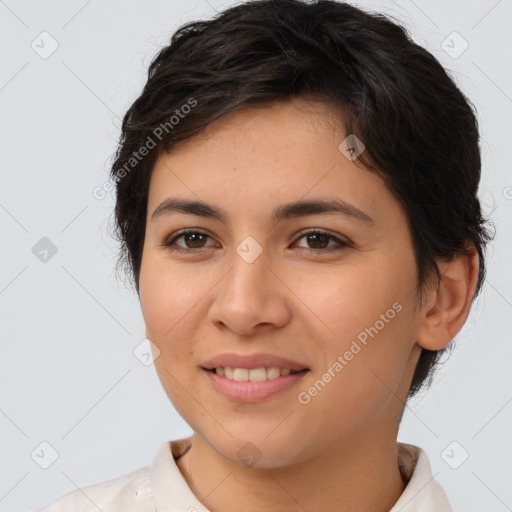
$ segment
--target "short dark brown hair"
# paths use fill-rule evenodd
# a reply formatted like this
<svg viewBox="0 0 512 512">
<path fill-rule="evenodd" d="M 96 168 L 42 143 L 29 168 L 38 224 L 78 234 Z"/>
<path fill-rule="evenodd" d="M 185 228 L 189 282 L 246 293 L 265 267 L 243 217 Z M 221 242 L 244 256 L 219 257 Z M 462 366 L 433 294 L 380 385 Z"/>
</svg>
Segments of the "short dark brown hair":
<svg viewBox="0 0 512 512">
<path fill-rule="evenodd" d="M 478 126 L 474 108 L 433 55 L 413 42 L 406 28 L 388 16 L 367 12 L 343 2 L 323 0 L 314 3 L 295 0 L 256 0 L 233 6 L 209 20 L 190 22 L 180 27 L 150 64 L 147 81 L 142 92 L 124 116 L 120 140 L 111 171 L 111 177 L 116 183 L 115 229 L 112 235 L 122 243 L 118 263 L 128 272 L 137 292 L 144 239 L 149 185 L 152 170 L 159 154 L 178 142 L 196 135 L 205 127 L 226 114 L 249 107 L 265 107 L 277 101 L 299 96 L 310 96 L 342 107 L 347 114 L 344 121 L 347 134 L 353 134 L 367 146 L 358 159 L 366 168 L 380 175 L 389 189 L 405 208 L 413 241 L 418 274 L 418 298 L 421 306 L 422 291 L 432 276 L 441 279 L 435 258 L 451 259 L 455 254 L 468 254 L 476 248 L 479 258 L 478 284 L 473 299 L 479 294 L 485 275 L 484 249 L 492 237 L 486 228 L 477 193 L 481 171 Z M 441 354 L 448 346 L 438 351 L 422 350 L 409 391 L 410 398 L 428 381 L 429 386 Z"/>
</svg>

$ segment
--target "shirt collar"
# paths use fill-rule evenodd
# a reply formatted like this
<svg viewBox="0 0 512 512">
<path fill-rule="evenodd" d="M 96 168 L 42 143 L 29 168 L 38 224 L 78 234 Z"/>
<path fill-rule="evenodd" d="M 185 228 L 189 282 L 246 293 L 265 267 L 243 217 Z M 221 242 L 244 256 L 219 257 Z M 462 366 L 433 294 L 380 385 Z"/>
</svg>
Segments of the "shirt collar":
<svg viewBox="0 0 512 512">
<path fill-rule="evenodd" d="M 400 470 L 404 480 L 408 482 L 404 491 L 393 507 L 389 512 L 418 512 L 426 510 L 436 510 L 436 512 L 453 512 L 445 492 L 439 484 L 434 478 L 437 474 L 432 476 L 431 468 L 426 453 L 419 447 L 410 444 L 398 442 L 397 445 L 397 451 Z"/>
<path fill-rule="evenodd" d="M 156 512 L 211 512 L 201 504 L 188 485 L 175 461 L 190 448 L 192 441 L 192 436 L 186 438 L 182 438 L 177 440 L 164 442 L 160 447 L 149 470 L 149 475 L 155 504 Z"/>
<path fill-rule="evenodd" d="M 166 441 L 160 447 L 150 467 L 149 475 L 156 508 L 156 512 L 210 512 L 198 499 L 193 493 L 178 467 L 175 460 L 185 453 L 190 447 L 192 442 L 192 436 L 171 441 Z M 453 512 L 444 491 L 434 478 L 426 453 L 419 447 L 413 445 L 397 442 L 397 452 L 400 471 L 407 485 L 404 491 L 390 512 L 418 512 L 426 510 L 436 510 L 436 512 Z"/>
</svg>

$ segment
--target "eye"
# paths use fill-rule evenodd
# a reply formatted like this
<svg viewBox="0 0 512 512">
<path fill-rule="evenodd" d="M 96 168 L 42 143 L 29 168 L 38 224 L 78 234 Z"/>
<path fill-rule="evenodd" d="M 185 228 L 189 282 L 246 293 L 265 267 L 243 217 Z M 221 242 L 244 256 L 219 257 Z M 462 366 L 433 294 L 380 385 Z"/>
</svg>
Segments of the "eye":
<svg viewBox="0 0 512 512">
<path fill-rule="evenodd" d="M 194 249 L 199 249 L 208 248 L 204 244 L 207 239 L 212 238 L 204 232 L 194 229 L 184 230 L 173 236 L 160 245 L 165 247 L 172 251 L 181 252 L 195 252 Z M 344 241 L 332 235 L 328 232 L 320 230 L 309 230 L 300 234 L 299 240 L 306 239 L 306 243 L 315 245 L 315 247 L 299 247 L 311 252 L 328 252 L 325 250 L 334 248 L 336 250 L 352 246 L 349 242 Z M 175 244 L 179 239 L 184 239 L 185 247 Z M 334 245 L 329 246 L 328 243 L 329 240 L 335 241 Z"/>
<path fill-rule="evenodd" d="M 175 236 L 170 238 L 160 245 L 167 247 L 170 251 L 185 252 L 189 252 L 194 249 L 200 249 L 204 248 L 203 242 L 208 238 L 211 238 L 207 234 L 201 231 L 194 229 L 189 229 L 180 232 Z M 184 247 L 176 245 L 176 241 L 182 238 L 185 242 L 186 246 Z M 187 246 L 190 243 L 192 247 Z"/>
<path fill-rule="evenodd" d="M 352 245 L 350 243 L 343 241 L 327 232 L 320 230 L 310 230 L 306 232 L 302 232 L 298 240 L 306 238 L 308 244 L 313 244 L 317 246 L 312 248 L 308 247 L 301 247 L 308 251 L 315 252 L 319 251 L 323 252 L 327 252 L 325 249 L 329 248 L 325 246 L 329 239 L 333 240 L 337 243 L 334 245 L 335 251 L 345 247 L 349 247 Z M 331 244 L 330 249 L 333 247 Z M 322 247 L 318 247 L 319 244 Z"/>
</svg>

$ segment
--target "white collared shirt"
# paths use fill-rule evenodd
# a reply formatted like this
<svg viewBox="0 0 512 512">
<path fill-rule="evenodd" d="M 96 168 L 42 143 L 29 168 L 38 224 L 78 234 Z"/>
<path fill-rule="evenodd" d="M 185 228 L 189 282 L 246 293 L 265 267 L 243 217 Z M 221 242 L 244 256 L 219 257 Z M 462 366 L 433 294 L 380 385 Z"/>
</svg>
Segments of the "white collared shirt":
<svg viewBox="0 0 512 512">
<path fill-rule="evenodd" d="M 103 512 L 210 512 L 192 492 L 175 461 L 190 448 L 192 437 L 164 442 L 160 447 L 151 465 L 107 481 L 86 486 L 72 491 L 45 507 L 30 512 L 98 512 L 98 508 Z M 437 481 L 433 477 L 428 459 L 424 451 L 416 446 L 399 442 L 397 445 L 400 470 L 408 483 L 404 491 L 390 512 L 453 512 L 445 493 Z"/>
</svg>

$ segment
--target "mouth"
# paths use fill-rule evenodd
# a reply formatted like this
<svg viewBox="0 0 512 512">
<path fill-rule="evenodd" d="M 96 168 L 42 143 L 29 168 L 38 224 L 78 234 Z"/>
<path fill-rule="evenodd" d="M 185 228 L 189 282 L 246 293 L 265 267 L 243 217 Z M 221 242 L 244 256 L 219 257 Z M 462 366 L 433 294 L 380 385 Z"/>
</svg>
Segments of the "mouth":
<svg viewBox="0 0 512 512">
<path fill-rule="evenodd" d="M 250 403 L 259 402 L 269 398 L 296 385 L 311 370 L 307 369 L 295 371 L 285 369 L 273 368 L 269 368 L 270 374 L 265 374 L 266 368 L 247 369 L 245 368 L 224 368 L 224 375 L 221 375 L 222 369 L 218 368 L 210 369 L 202 367 L 211 387 L 217 392 L 234 402 L 239 402 Z M 255 380 L 251 379 L 255 376 Z"/>
<path fill-rule="evenodd" d="M 221 375 L 225 369 L 233 369 L 237 373 L 242 374 L 246 371 L 258 370 L 259 372 L 263 369 L 270 371 L 272 379 L 276 371 L 275 367 L 280 371 L 284 370 L 285 374 L 311 369 L 304 364 L 289 358 L 269 353 L 237 353 L 233 352 L 229 353 L 220 354 L 207 361 L 204 361 L 201 367 L 206 370 L 221 371 Z"/>
<path fill-rule="evenodd" d="M 271 367 L 249 368 L 218 367 L 214 368 L 206 368 L 202 367 L 204 370 L 226 378 L 231 380 L 244 381 L 260 381 L 276 379 L 282 376 L 293 375 L 309 371 L 309 369 L 305 368 L 301 370 L 295 370 L 287 368 Z"/>
<path fill-rule="evenodd" d="M 224 367 L 219 367 L 215 368 L 202 368 L 208 371 L 214 372 L 218 369 L 222 369 Z M 289 370 L 291 374 L 296 373 L 298 373 L 298 371 L 293 370 Z M 300 370 L 300 371 L 309 370 L 306 368 L 302 369 L 304 370 Z M 251 369 L 246 368 L 249 370 Z"/>
</svg>

